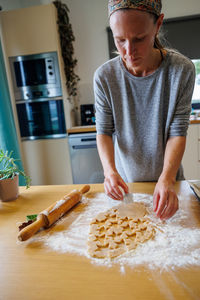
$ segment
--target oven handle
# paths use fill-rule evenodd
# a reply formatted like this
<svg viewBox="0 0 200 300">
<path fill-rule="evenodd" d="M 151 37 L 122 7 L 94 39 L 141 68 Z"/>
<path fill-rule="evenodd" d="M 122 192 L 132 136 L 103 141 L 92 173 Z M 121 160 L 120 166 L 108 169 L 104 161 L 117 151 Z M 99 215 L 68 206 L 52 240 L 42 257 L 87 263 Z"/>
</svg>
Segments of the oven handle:
<svg viewBox="0 0 200 300">
<path fill-rule="evenodd" d="M 58 97 L 40 98 L 26 99 L 16 100 L 16 104 L 32 103 L 41 102 L 51 101 L 54 100 L 54 101 L 63 100 L 63 97 L 59 96 Z"/>
<path fill-rule="evenodd" d="M 86 149 L 97 148 L 96 144 L 93 144 L 89 145 L 75 145 L 71 147 L 75 150 L 82 149 Z"/>
<path fill-rule="evenodd" d="M 96 138 L 83 138 L 82 137 L 81 142 L 85 142 L 96 141 Z"/>
</svg>

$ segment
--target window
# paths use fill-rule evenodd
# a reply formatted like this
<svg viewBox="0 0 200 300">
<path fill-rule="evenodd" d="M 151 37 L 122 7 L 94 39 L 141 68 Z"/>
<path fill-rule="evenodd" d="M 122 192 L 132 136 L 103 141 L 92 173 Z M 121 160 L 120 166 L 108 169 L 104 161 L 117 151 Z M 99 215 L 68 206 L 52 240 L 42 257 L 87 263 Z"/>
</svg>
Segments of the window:
<svg viewBox="0 0 200 300">
<path fill-rule="evenodd" d="M 195 66 L 196 72 L 196 76 L 194 90 L 192 99 L 192 103 L 199 103 L 200 101 L 200 59 L 195 59 L 193 60 L 192 60 Z"/>
</svg>

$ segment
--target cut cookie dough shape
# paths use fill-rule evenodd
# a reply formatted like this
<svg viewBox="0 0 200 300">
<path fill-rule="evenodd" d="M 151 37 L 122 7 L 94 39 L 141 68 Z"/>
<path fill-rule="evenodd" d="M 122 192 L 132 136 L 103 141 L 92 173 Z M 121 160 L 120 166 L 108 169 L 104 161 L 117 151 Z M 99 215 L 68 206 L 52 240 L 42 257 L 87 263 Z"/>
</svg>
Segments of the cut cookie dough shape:
<svg viewBox="0 0 200 300">
<path fill-rule="evenodd" d="M 107 231 L 106 234 L 106 236 L 109 236 L 107 237 L 111 236 L 115 236 L 115 233 L 114 228 L 110 227 Z"/>
<path fill-rule="evenodd" d="M 98 239 L 99 238 L 95 235 L 91 234 L 89 237 L 89 241 L 97 241 Z"/>
<path fill-rule="evenodd" d="M 108 215 L 108 213 L 106 212 L 102 213 L 99 213 L 94 219 L 93 218 L 90 224 L 98 224 L 99 222 L 103 222 L 107 219 Z"/>
<path fill-rule="evenodd" d="M 100 222 L 104 222 L 106 219 L 107 221 L 108 215 L 107 213 L 102 213 L 98 214 L 98 216 L 96 218 L 97 221 Z"/>
<path fill-rule="evenodd" d="M 119 247 L 119 245 L 113 240 L 115 239 L 113 239 L 109 241 L 109 247 L 108 245 L 109 249 L 115 249 Z"/>
<path fill-rule="evenodd" d="M 128 240 L 127 244 L 126 242 L 126 246 L 129 251 L 135 249 L 137 246 L 137 242 L 131 240 Z"/>
<path fill-rule="evenodd" d="M 123 221 L 121 224 L 122 229 L 123 228 L 125 228 L 129 227 L 129 225 L 128 221 Z"/>
<path fill-rule="evenodd" d="M 121 234 L 120 236 L 118 236 L 114 237 L 114 242 L 118 244 L 123 244 L 124 242 L 124 240 Z"/>
<path fill-rule="evenodd" d="M 99 228 L 98 224 L 96 224 L 92 223 L 90 226 L 90 233 L 91 233 L 95 232 L 99 230 Z"/>
<path fill-rule="evenodd" d="M 114 227 L 113 230 L 114 234 L 117 235 L 121 235 L 123 231 L 123 228 L 122 228 L 118 225 Z"/>
<path fill-rule="evenodd" d="M 92 241 L 89 241 L 88 244 L 89 248 L 89 252 L 90 254 L 96 252 L 99 248 L 96 242 Z"/>
<path fill-rule="evenodd" d="M 109 256 L 110 258 L 114 258 L 124 253 L 126 251 L 124 249 L 120 248 L 116 249 L 114 249 L 109 251 Z"/>
<path fill-rule="evenodd" d="M 101 250 L 96 251 L 92 253 L 92 252 L 89 253 L 90 255 L 96 258 L 103 258 L 107 257 L 107 253 L 106 253 L 105 249 L 101 249 Z"/>
<path fill-rule="evenodd" d="M 130 228 L 125 231 L 125 232 L 128 237 L 136 235 L 136 231 L 135 230 L 131 230 Z"/>
<path fill-rule="evenodd" d="M 114 208 L 110 210 L 109 211 L 108 213 L 111 218 L 116 217 L 116 214 L 117 210 L 118 209 Z"/>
</svg>

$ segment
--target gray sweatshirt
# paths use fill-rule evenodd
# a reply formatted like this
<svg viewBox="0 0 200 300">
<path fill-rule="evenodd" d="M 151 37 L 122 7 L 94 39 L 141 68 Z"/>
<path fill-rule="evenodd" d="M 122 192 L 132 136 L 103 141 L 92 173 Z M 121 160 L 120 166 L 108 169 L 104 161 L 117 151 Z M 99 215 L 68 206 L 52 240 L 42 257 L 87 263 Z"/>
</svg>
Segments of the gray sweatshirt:
<svg viewBox="0 0 200 300">
<path fill-rule="evenodd" d="M 97 134 L 102 134 L 113 136 L 115 155 L 115 161 L 116 167 L 119 173 L 126 182 L 143 181 L 157 181 L 163 169 L 164 157 L 166 144 L 169 137 L 178 136 L 186 136 L 191 108 L 191 100 L 194 86 L 195 74 L 195 69 L 193 63 L 187 58 L 181 54 L 171 50 L 169 50 L 165 58 L 157 70 L 145 77 L 137 77 L 129 73 L 124 66 L 122 61 L 119 56 L 105 63 L 97 69 L 94 75 L 94 86 Z M 177 180 L 185 179 L 181 167 L 177 174 Z"/>
</svg>

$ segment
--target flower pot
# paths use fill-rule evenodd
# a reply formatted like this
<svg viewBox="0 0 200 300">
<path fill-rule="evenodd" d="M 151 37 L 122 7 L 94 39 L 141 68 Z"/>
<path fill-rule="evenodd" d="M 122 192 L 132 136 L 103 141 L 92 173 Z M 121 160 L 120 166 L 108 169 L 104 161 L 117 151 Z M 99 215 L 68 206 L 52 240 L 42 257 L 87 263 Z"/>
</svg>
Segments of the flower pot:
<svg viewBox="0 0 200 300">
<path fill-rule="evenodd" d="M 9 178 L 7 179 L 0 180 L 0 200 L 5 202 L 17 199 L 17 198 L 19 194 L 19 179 L 18 175 L 14 175 L 16 176 L 12 179 Z"/>
</svg>

